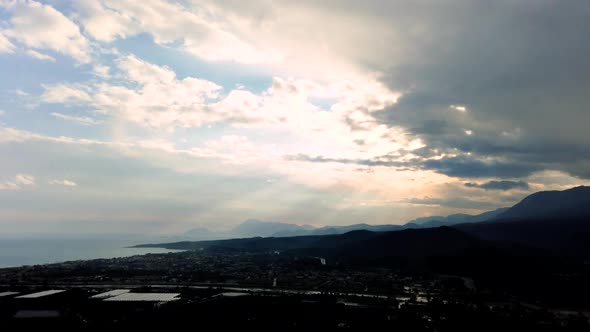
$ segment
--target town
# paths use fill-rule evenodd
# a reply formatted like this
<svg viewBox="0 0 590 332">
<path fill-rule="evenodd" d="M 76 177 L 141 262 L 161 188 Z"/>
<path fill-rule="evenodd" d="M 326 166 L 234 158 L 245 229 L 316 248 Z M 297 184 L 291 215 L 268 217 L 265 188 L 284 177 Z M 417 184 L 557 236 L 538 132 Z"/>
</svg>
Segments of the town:
<svg viewBox="0 0 590 332">
<path fill-rule="evenodd" d="M 404 327 L 419 330 L 453 331 L 473 329 L 493 331 L 506 326 L 549 330 L 580 331 L 589 328 L 590 312 L 581 309 L 552 307 L 546 304 L 530 302 L 510 294 L 480 287 L 477 282 L 467 277 L 379 267 L 346 265 L 316 257 L 285 255 L 279 252 L 230 252 L 188 251 L 179 253 L 157 254 L 0 269 L 0 286 L 1 320 L 9 326 L 51 326 L 76 329 L 107 327 L 161 327 L 198 321 L 203 326 L 300 329 L 306 326 L 331 328 Z"/>
</svg>

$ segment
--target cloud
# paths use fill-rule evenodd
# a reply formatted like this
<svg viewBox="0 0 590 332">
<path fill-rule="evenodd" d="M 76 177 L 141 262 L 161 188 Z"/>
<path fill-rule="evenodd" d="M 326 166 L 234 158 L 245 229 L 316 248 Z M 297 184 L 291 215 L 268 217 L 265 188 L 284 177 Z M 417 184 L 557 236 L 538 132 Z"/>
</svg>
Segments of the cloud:
<svg viewBox="0 0 590 332">
<path fill-rule="evenodd" d="M 414 205 L 438 206 L 442 206 L 454 209 L 465 209 L 482 210 L 493 209 L 498 208 L 498 203 L 494 201 L 475 200 L 473 199 L 459 197 L 439 198 L 431 198 L 427 197 L 425 198 L 414 198 L 406 200 L 407 203 Z"/>
<path fill-rule="evenodd" d="M 31 95 L 25 91 L 24 91 L 21 89 L 17 89 L 14 91 L 17 96 L 21 97 L 25 97 Z"/>
<path fill-rule="evenodd" d="M 461 112 L 466 112 L 467 110 L 468 109 L 464 106 L 462 105 L 451 105 L 450 107 L 455 110 Z"/>
<path fill-rule="evenodd" d="M 90 61 L 90 44 L 80 32 L 78 26 L 60 12 L 51 6 L 34 1 L 3 1 L 0 5 L 6 9 L 11 15 L 9 21 L 10 27 L 2 32 L 7 37 L 34 49 L 49 49 L 72 57 L 81 63 L 86 63 Z"/>
<path fill-rule="evenodd" d="M 508 162 L 497 160 L 481 160 L 467 156 L 451 157 L 439 159 L 429 159 L 420 163 L 421 168 L 435 171 L 449 176 L 463 178 L 475 178 L 498 177 L 504 178 L 525 177 L 533 173 L 542 169 L 542 168 L 533 164 L 526 163 Z"/>
<path fill-rule="evenodd" d="M 5 53 L 14 53 L 14 52 L 16 48 L 0 31 L 0 54 Z"/>
<path fill-rule="evenodd" d="M 381 112 L 371 114 L 381 125 L 401 127 L 432 150 L 436 149 L 448 155 L 460 153 L 464 159 L 482 160 L 495 159 L 519 167 L 532 161 L 526 168 L 558 169 L 579 176 L 590 177 L 586 167 L 590 162 L 590 142 L 583 123 L 590 122 L 586 94 L 590 86 L 590 48 L 582 36 L 590 9 L 587 4 L 563 2 L 557 5 L 542 2 L 533 4 L 506 2 L 491 4 L 481 1 L 475 3 L 458 0 L 443 6 L 438 4 L 420 5 L 402 2 L 365 1 L 361 4 L 350 1 L 316 3 L 302 0 L 295 6 L 283 3 L 270 5 L 263 1 L 248 2 L 246 6 L 230 0 L 203 4 L 240 28 L 244 36 L 258 36 L 260 40 L 273 45 L 289 60 L 289 68 L 309 76 L 317 67 L 344 72 L 375 71 L 391 91 L 400 91 L 401 98 Z M 363 119 L 349 119 L 350 128 L 363 129 Z M 342 70 L 342 63 L 352 64 L 348 71 Z M 565 157 L 563 151 L 578 151 Z M 480 19 L 480 12 L 487 12 L 485 19 Z M 376 53 L 374 45 L 383 45 Z"/>
<path fill-rule="evenodd" d="M 368 159 L 357 159 L 335 158 L 329 158 L 321 156 L 316 156 L 314 157 L 303 154 L 299 154 L 295 155 L 287 155 L 283 157 L 287 160 L 294 161 L 301 161 L 317 163 L 331 163 L 350 164 L 366 166 L 373 166 L 396 167 L 409 167 L 413 165 L 407 162 L 396 160 L 392 160 L 386 157 L 382 158 Z"/>
<path fill-rule="evenodd" d="M 35 185 L 35 180 L 33 176 L 25 174 L 17 174 L 14 181 L 17 185 L 26 186 L 31 186 Z"/>
<path fill-rule="evenodd" d="M 581 36 L 590 32 L 584 23 L 590 13 L 589 4 L 561 2 L 555 5 L 548 2 L 526 3 L 501 2 L 490 5 L 485 2 L 478 2 L 467 5 L 462 1 L 453 1 L 443 8 L 435 5 L 425 7 L 423 11 L 416 11 L 415 6 L 397 4 L 395 13 L 385 8 L 381 9 L 391 15 L 392 29 L 396 29 L 399 16 L 412 17 L 403 31 L 414 31 L 418 26 L 423 33 L 413 36 L 403 36 L 397 46 L 380 50 L 379 54 L 390 57 L 389 62 L 375 60 L 374 66 L 384 71 L 383 81 L 391 88 L 405 92 L 399 101 L 376 116 L 381 123 L 405 127 L 429 147 L 446 153 L 469 152 L 474 161 L 488 158 L 503 159 L 503 163 L 529 168 L 556 169 L 587 178 L 590 174 L 581 166 L 590 164 L 590 140 L 582 123 L 590 122 L 590 114 L 587 110 L 587 91 L 590 87 L 590 47 Z M 487 12 L 485 19 L 480 20 L 480 12 Z M 394 54 L 415 53 L 415 57 Z M 458 12 L 451 8 L 462 8 Z"/>
<path fill-rule="evenodd" d="M 90 117 L 73 116 L 60 113 L 56 112 L 52 112 L 51 115 L 57 118 L 62 119 L 68 121 L 76 122 L 80 124 L 88 126 L 91 125 L 97 125 L 102 123 L 103 122 Z"/>
<path fill-rule="evenodd" d="M 110 78 L 110 67 L 105 65 L 98 65 L 98 64 L 93 66 L 93 71 L 92 71 L 96 76 L 101 78 L 106 79 Z"/>
<path fill-rule="evenodd" d="M 200 2 L 198 6 L 171 4 L 156 1 L 139 7 L 129 1 L 83 2 L 76 11 L 77 18 L 96 39 L 108 41 L 147 32 L 161 45 L 173 45 L 188 50 L 197 45 L 196 55 L 204 59 L 234 59 L 220 54 L 227 51 L 248 58 L 248 52 L 236 52 L 227 41 L 234 37 L 261 50 L 276 50 L 281 56 L 282 72 L 296 71 L 303 77 L 326 71 L 333 75 L 375 71 L 391 91 L 402 91 L 402 97 L 380 114 L 372 114 L 384 125 L 401 127 L 431 148 L 448 152 L 456 148 L 471 153 L 474 159 L 490 157 L 488 147 L 494 145 L 499 149 L 538 145 L 537 152 L 550 142 L 561 144 L 561 150 L 567 150 L 582 140 L 587 146 L 590 142 L 582 137 L 588 114 L 585 110 L 585 92 L 590 84 L 588 59 L 590 52 L 579 30 L 584 24 L 590 10 L 586 4 L 561 3 L 557 5 L 510 3 L 503 2 L 491 5 L 484 2 L 468 3 L 458 0 L 443 6 L 436 4 L 421 6 L 411 3 L 367 1 L 361 5 L 352 1 L 324 2 L 300 1 L 296 6 L 284 3 L 270 5 L 267 1 L 249 1 L 247 5 L 232 1 Z M 544 157 L 547 162 L 543 167 L 557 167 L 581 176 L 587 176 L 577 161 L 565 163 L 551 151 L 536 153 L 532 158 Z M 365 124 L 363 114 L 349 113 L 346 118 L 351 128 L 361 130 Z M 517 153 L 505 157 L 518 163 L 525 163 L 531 153 Z M 167 17 L 178 17 L 179 24 L 172 27 L 165 24 Z M 234 118 L 248 124 L 256 121 L 249 116 Z M 230 99 L 239 102 L 250 96 L 236 94 Z M 238 104 L 219 104 L 229 111 Z M 478 17 L 482 11 L 488 14 L 482 21 Z M 269 58 L 258 57 L 264 63 L 270 65 Z M 387 41 L 376 53 L 373 45 L 381 45 Z M 519 131 L 517 136 L 503 135 Z M 554 29 L 548 29 L 548 22 L 552 22 Z M 220 36 L 225 34 L 233 36 L 229 39 Z"/>
<path fill-rule="evenodd" d="M 369 159 L 330 158 L 321 156 L 311 156 L 304 154 L 296 155 L 284 155 L 285 160 L 302 161 L 316 163 L 331 163 L 350 164 L 366 166 L 377 166 L 401 169 L 432 171 L 452 177 L 463 178 L 474 178 L 499 177 L 504 178 L 525 177 L 537 171 L 543 170 L 542 168 L 529 163 L 521 164 L 506 162 L 499 160 L 480 160 L 466 156 L 447 156 L 435 159 L 431 158 L 412 157 L 408 159 L 406 155 L 401 154 L 395 155 L 385 155 Z M 412 150 L 406 153 L 412 154 Z"/>
<path fill-rule="evenodd" d="M 75 182 L 70 180 L 65 179 L 61 180 L 54 179 L 49 181 L 49 184 L 56 185 L 60 185 L 68 187 L 75 187 L 79 185 Z"/>
<path fill-rule="evenodd" d="M 483 183 L 474 183 L 470 182 L 463 184 L 467 187 L 474 188 L 479 188 L 487 190 L 499 190 L 506 191 L 514 189 L 529 189 L 529 183 L 522 181 L 512 181 L 504 180 L 502 181 L 490 181 Z"/>
<path fill-rule="evenodd" d="M 39 60 L 54 62 L 57 60 L 55 58 L 46 54 L 41 53 L 34 50 L 29 50 L 25 53 L 31 57 Z"/>
<path fill-rule="evenodd" d="M 204 10 L 193 10 L 188 6 L 157 0 L 139 5 L 133 0 L 99 1 L 94 0 L 76 3 L 76 15 L 78 20 L 92 37 L 103 42 L 110 42 L 117 38 L 124 38 L 143 33 L 149 33 L 157 44 L 164 45 L 179 44 L 181 48 L 207 61 L 234 61 L 244 63 L 265 63 L 274 61 L 278 56 L 271 50 L 266 50 L 250 43 L 224 28 L 224 23 L 221 16 L 208 16 Z M 170 24 L 170 17 L 174 17 L 175 24 Z"/>
<path fill-rule="evenodd" d="M 0 194 L 0 220 L 18 220 L 19 223 L 0 222 L 0 227 L 26 229 L 40 220 L 58 225 L 65 220 L 104 221 L 103 230 L 120 231 L 127 228 L 145 231 L 149 222 L 164 218 L 169 221 L 161 224 L 160 232 L 172 232 L 180 228 L 189 228 L 195 218 L 215 224 L 222 228 L 243 221 L 243 215 L 259 215 L 266 218 L 294 222 L 307 220 L 323 225 L 332 222 L 353 223 L 359 220 L 391 221 L 391 203 L 386 207 L 364 208 L 356 204 L 363 195 L 366 202 L 367 194 L 351 190 L 340 190 L 333 185 L 341 186 L 354 178 L 344 175 L 339 180 L 319 169 L 307 166 L 301 177 L 310 181 L 305 182 L 290 176 L 272 159 L 262 160 L 264 167 L 247 158 L 252 156 L 251 150 L 259 147 L 241 137 L 231 136 L 186 150 L 156 142 L 130 142 L 127 146 L 121 143 L 94 141 L 59 136 L 53 137 L 13 130 L 0 131 L 1 138 L 13 137 L 0 145 L 0 154 L 4 155 L 10 151 L 22 151 L 3 164 L 3 172 L 25 165 L 41 178 L 51 180 L 73 179 L 80 185 L 74 190 L 61 190 L 40 186 L 25 207 L 16 192 Z M 71 223 L 71 228 L 81 231 L 85 229 L 86 223 Z M 316 176 L 323 178 L 323 184 L 309 179 Z M 401 187 L 402 181 L 397 181 L 396 176 L 387 176 Z M 277 204 L 265 205 L 259 202 L 273 200 Z M 204 152 L 216 153 L 216 156 L 203 156 Z M 396 211 L 404 211 L 404 206 L 400 206 Z M 225 155 L 235 159 L 224 159 Z"/>
<path fill-rule="evenodd" d="M 128 85 L 112 85 L 105 83 L 95 83 L 90 85 L 74 84 L 68 84 L 46 85 L 41 100 L 47 103 L 59 103 L 69 105 L 88 105 L 104 113 L 153 128 L 166 128 L 199 126 L 210 118 L 218 116 L 214 113 L 209 113 L 205 108 L 206 101 L 212 98 L 216 98 L 221 87 L 212 82 L 191 77 L 177 79 L 176 74 L 168 68 L 157 66 L 141 60 L 131 55 L 120 58 L 117 62 L 118 69 L 124 74 Z"/>
<path fill-rule="evenodd" d="M 139 33 L 139 29 L 135 27 L 133 19 L 129 16 L 100 1 L 91 0 L 76 2 L 75 4 L 77 20 L 81 22 L 87 32 L 94 38 L 100 41 L 107 42 L 113 41 L 116 38 L 124 38 Z"/>
<path fill-rule="evenodd" d="M 35 179 L 32 175 L 24 174 L 18 174 L 11 180 L 0 182 L 0 190 L 18 190 L 23 189 L 27 187 L 31 187 L 35 185 Z"/>
<path fill-rule="evenodd" d="M 372 77 L 362 81 L 317 82 L 309 80 L 275 77 L 271 86 L 258 94 L 244 89 L 234 89 L 222 95 L 222 87 L 211 81 L 189 76 L 180 79 L 171 68 L 155 65 L 132 55 L 117 57 L 114 73 L 119 79 L 114 82 L 93 81 L 83 84 L 60 83 L 51 85 L 44 85 L 45 90 L 40 99 L 44 102 L 93 108 L 117 121 L 125 120 L 128 124 L 139 124 L 147 128 L 172 132 L 178 129 L 200 127 L 207 124 L 221 123 L 237 128 L 271 128 L 302 139 L 300 146 L 310 146 L 312 141 L 323 143 L 313 145 L 319 150 L 314 152 L 332 151 L 338 146 L 342 152 L 358 154 L 365 152 L 372 156 L 416 143 L 406 141 L 404 133 L 397 128 L 389 128 L 378 124 L 371 113 L 395 102 L 399 95 L 390 91 Z M 327 110 L 313 104 L 313 98 L 331 98 L 335 101 Z M 365 142 L 361 152 L 357 152 L 359 145 L 354 140 Z M 343 141 L 342 137 L 350 138 Z"/>
<path fill-rule="evenodd" d="M 45 90 L 40 98 L 42 102 L 49 103 L 59 103 L 71 105 L 78 105 L 90 102 L 91 98 L 87 91 L 85 91 L 86 87 L 82 85 L 72 84 L 73 85 L 63 84 L 58 84 L 54 85 L 42 85 Z"/>
<path fill-rule="evenodd" d="M 10 128 L 0 128 L 0 155 L 7 155 L 12 151 L 20 151 L 4 161 L 2 171 L 16 173 L 22 165 L 27 165 L 27 171 L 43 179 L 68 180 L 85 184 L 77 186 L 75 190 L 55 190 L 41 185 L 24 207 L 15 191 L 6 191 L 0 200 L 0 220 L 19 220 L 19 225 L 7 223 L 4 227 L 15 227 L 24 229 L 41 220 L 57 225 L 64 220 L 81 220 L 88 221 L 111 220 L 101 228 L 120 232 L 125 228 L 148 230 L 148 223 L 164 217 L 171 221 L 162 224 L 159 232 L 187 229 L 196 218 L 223 227 L 240 222 L 243 215 L 260 215 L 266 218 L 291 222 L 308 221 L 318 224 L 350 224 L 365 220 L 374 223 L 401 223 L 423 213 L 442 215 L 464 210 L 474 213 L 515 203 L 520 197 L 511 197 L 506 201 L 482 191 L 470 190 L 461 183 L 429 171 L 416 172 L 388 167 L 371 167 L 371 172 L 359 172 L 356 164 L 304 163 L 296 160 L 286 161 L 281 159 L 282 150 L 276 151 L 271 145 L 261 146 L 243 136 L 227 135 L 220 139 L 208 140 L 202 144 L 179 147 L 166 140 L 146 140 L 111 141 L 63 136 L 47 136 Z M 546 189 L 542 175 L 536 178 L 531 188 L 538 190 Z M 578 182 L 576 178 L 559 176 L 559 187 Z M 71 223 L 70 228 L 82 231 L 87 223 Z M 259 204 L 270 199 L 278 203 L 270 205 Z M 425 201 L 434 196 L 438 201 Z M 416 196 L 420 200 L 407 200 Z"/>
</svg>

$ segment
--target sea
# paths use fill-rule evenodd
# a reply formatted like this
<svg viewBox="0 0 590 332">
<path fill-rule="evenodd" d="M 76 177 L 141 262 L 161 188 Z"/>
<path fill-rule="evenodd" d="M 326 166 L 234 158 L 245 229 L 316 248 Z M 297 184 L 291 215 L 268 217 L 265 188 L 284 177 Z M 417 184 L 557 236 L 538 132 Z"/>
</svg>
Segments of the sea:
<svg viewBox="0 0 590 332">
<path fill-rule="evenodd" d="M 127 247 L 146 242 L 136 242 L 139 240 L 125 239 L 101 238 L 85 238 L 81 239 L 69 238 L 0 238 L 0 268 L 53 263 L 76 260 L 87 260 L 91 259 L 123 257 L 153 253 L 159 253 L 178 252 L 178 250 L 171 250 L 160 248 L 129 248 Z"/>
</svg>

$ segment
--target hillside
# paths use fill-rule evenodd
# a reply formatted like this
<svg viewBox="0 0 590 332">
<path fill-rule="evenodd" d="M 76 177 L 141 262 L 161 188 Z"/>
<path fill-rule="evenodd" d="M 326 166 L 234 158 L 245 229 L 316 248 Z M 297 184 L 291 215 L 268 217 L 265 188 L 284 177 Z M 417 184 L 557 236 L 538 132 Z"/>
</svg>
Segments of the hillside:
<svg viewBox="0 0 590 332">
<path fill-rule="evenodd" d="M 546 219 L 577 218 L 590 217 L 590 187 L 580 186 L 562 191 L 544 191 L 535 193 L 527 197 L 517 204 L 495 218 L 500 220 L 523 219 Z"/>
<path fill-rule="evenodd" d="M 462 224 L 453 226 L 457 229 L 482 239 L 490 241 L 501 241 L 521 244 L 574 255 L 590 253 L 590 187 L 581 186 L 562 191 L 550 191 L 540 192 L 530 195 L 514 206 L 490 221 L 479 223 Z"/>
</svg>

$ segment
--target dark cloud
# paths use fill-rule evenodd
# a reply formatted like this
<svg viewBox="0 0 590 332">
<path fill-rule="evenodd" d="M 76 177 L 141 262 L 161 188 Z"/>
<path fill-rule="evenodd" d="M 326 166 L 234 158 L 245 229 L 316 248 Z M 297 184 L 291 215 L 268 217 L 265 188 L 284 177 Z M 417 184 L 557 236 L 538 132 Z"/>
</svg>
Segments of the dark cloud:
<svg viewBox="0 0 590 332">
<path fill-rule="evenodd" d="M 365 140 L 361 139 L 355 139 L 357 140 L 352 141 L 356 144 L 360 146 L 366 145 L 366 144 Z"/>
<path fill-rule="evenodd" d="M 511 181 L 504 180 L 500 181 L 491 181 L 479 184 L 470 182 L 463 184 L 467 187 L 475 188 L 479 188 L 487 190 L 499 190 L 506 191 L 514 189 L 529 189 L 528 183 L 521 181 Z"/>
<path fill-rule="evenodd" d="M 542 168 L 529 163 L 511 163 L 495 161 L 484 161 L 466 157 L 450 157 L 439 159 L 428 159 L 416 158 L 405 161 L 398 161 L 388 156 L 384 156 L 373 159 L 357 159 L 335 158 L 328 158 L 321 156 L 310 156 L 303 154 L 285 156 L 285 160 L 310 162 L 319 163 L 336 163 L 369 166 L 393 167 L 397 169 L 410 170 L 430 170 L 453 177 L 466 178 L 480 178 L 495 177 L 506 178 L 525 177 Z"/>
<path fill-rule="evenodd" d="M 506 162 L 488 161 L 484 161 L 469 157 L 450 157 L 452 158 L 430 159 L 420 163 L 420 168 L 428 170 L 432 170 L 452 177 L 467 178 L 476 178 L 497 177 L 504 178 L 525 177 L 536 171 L 540 170 L 540 167 L 528 163 Z"/>
<path fill-rule="evenodd" d="M 419 126 L 414 128 L 410 128 L 411 131 L 416 134 L 439 135 L 445 134 L 445 133 L 449 126 L 447 121 L 441 120 L 431 120 L 427 119 L 422 122 Z"/>
<path fill-rule="evenodd" d="M 321 156 L 315 156 L 315 157 L 303 154 L 299 154 L 295 155 L 290 155 L 284 156 L 284 160 L 297 161 L 301 161 L 319 163 L 333 163 L 350 164 L 366 166 L 374 166 L 397 167 L 402 167 L 410 165 L 405 162 L 396 161 L 390 160 L 386 160 L 390 158 L 384 156 L 385 160 L 379 159 L 357 159 L 335 158 L 328 158 Z"/>
<path fill-rule="evenodd" d="M 486 174 L 492 177 L 524 176 L 536 169 L 558 169 L 580 177 L 590 177 L 590 137 L 587 133 L 587 125 L 590 121 L 588 94 L 590 90 L 590 45 L 585 36 L 590 35 L 590 2 L 523 1 L 519 2 L 452 1 L 449 7 L 461 10 L 453 11 L 433 5 L 419 13 L 414 6 L 397 5 L 398 15 L 412 14 L 413 23 L 409 22 L 408 30 L 419 26 L 427 32 L 414 37 L 412 51 L 420 55 L 415 57 L 396 57 L 393 61 L 373 64 L 384 72 L 383 81 L 393 89 L 404 93 L 396 105 L 377 114 L 379 121 L 388 125 L 405 127 L 410 134 L 420 137 L 430 149 L 438 149 L 443 152 L 453 151 L 470 152 L 472 160 L 445 160 L 427 163 L 425 168 L 432 168 L 453 176 L 477 176 Z M 504 164 L 487 167 L 478 161 L 490 157 L 505 160 Z M 462 112 L 453 109 L 449 105 L 465 105 L 468 111 Z M 476 167 L 474 171 L 466 170 L 468 166 Z M 470 130 L 473 135 L 466 135 L 465 130 Z"/>
</svg>

